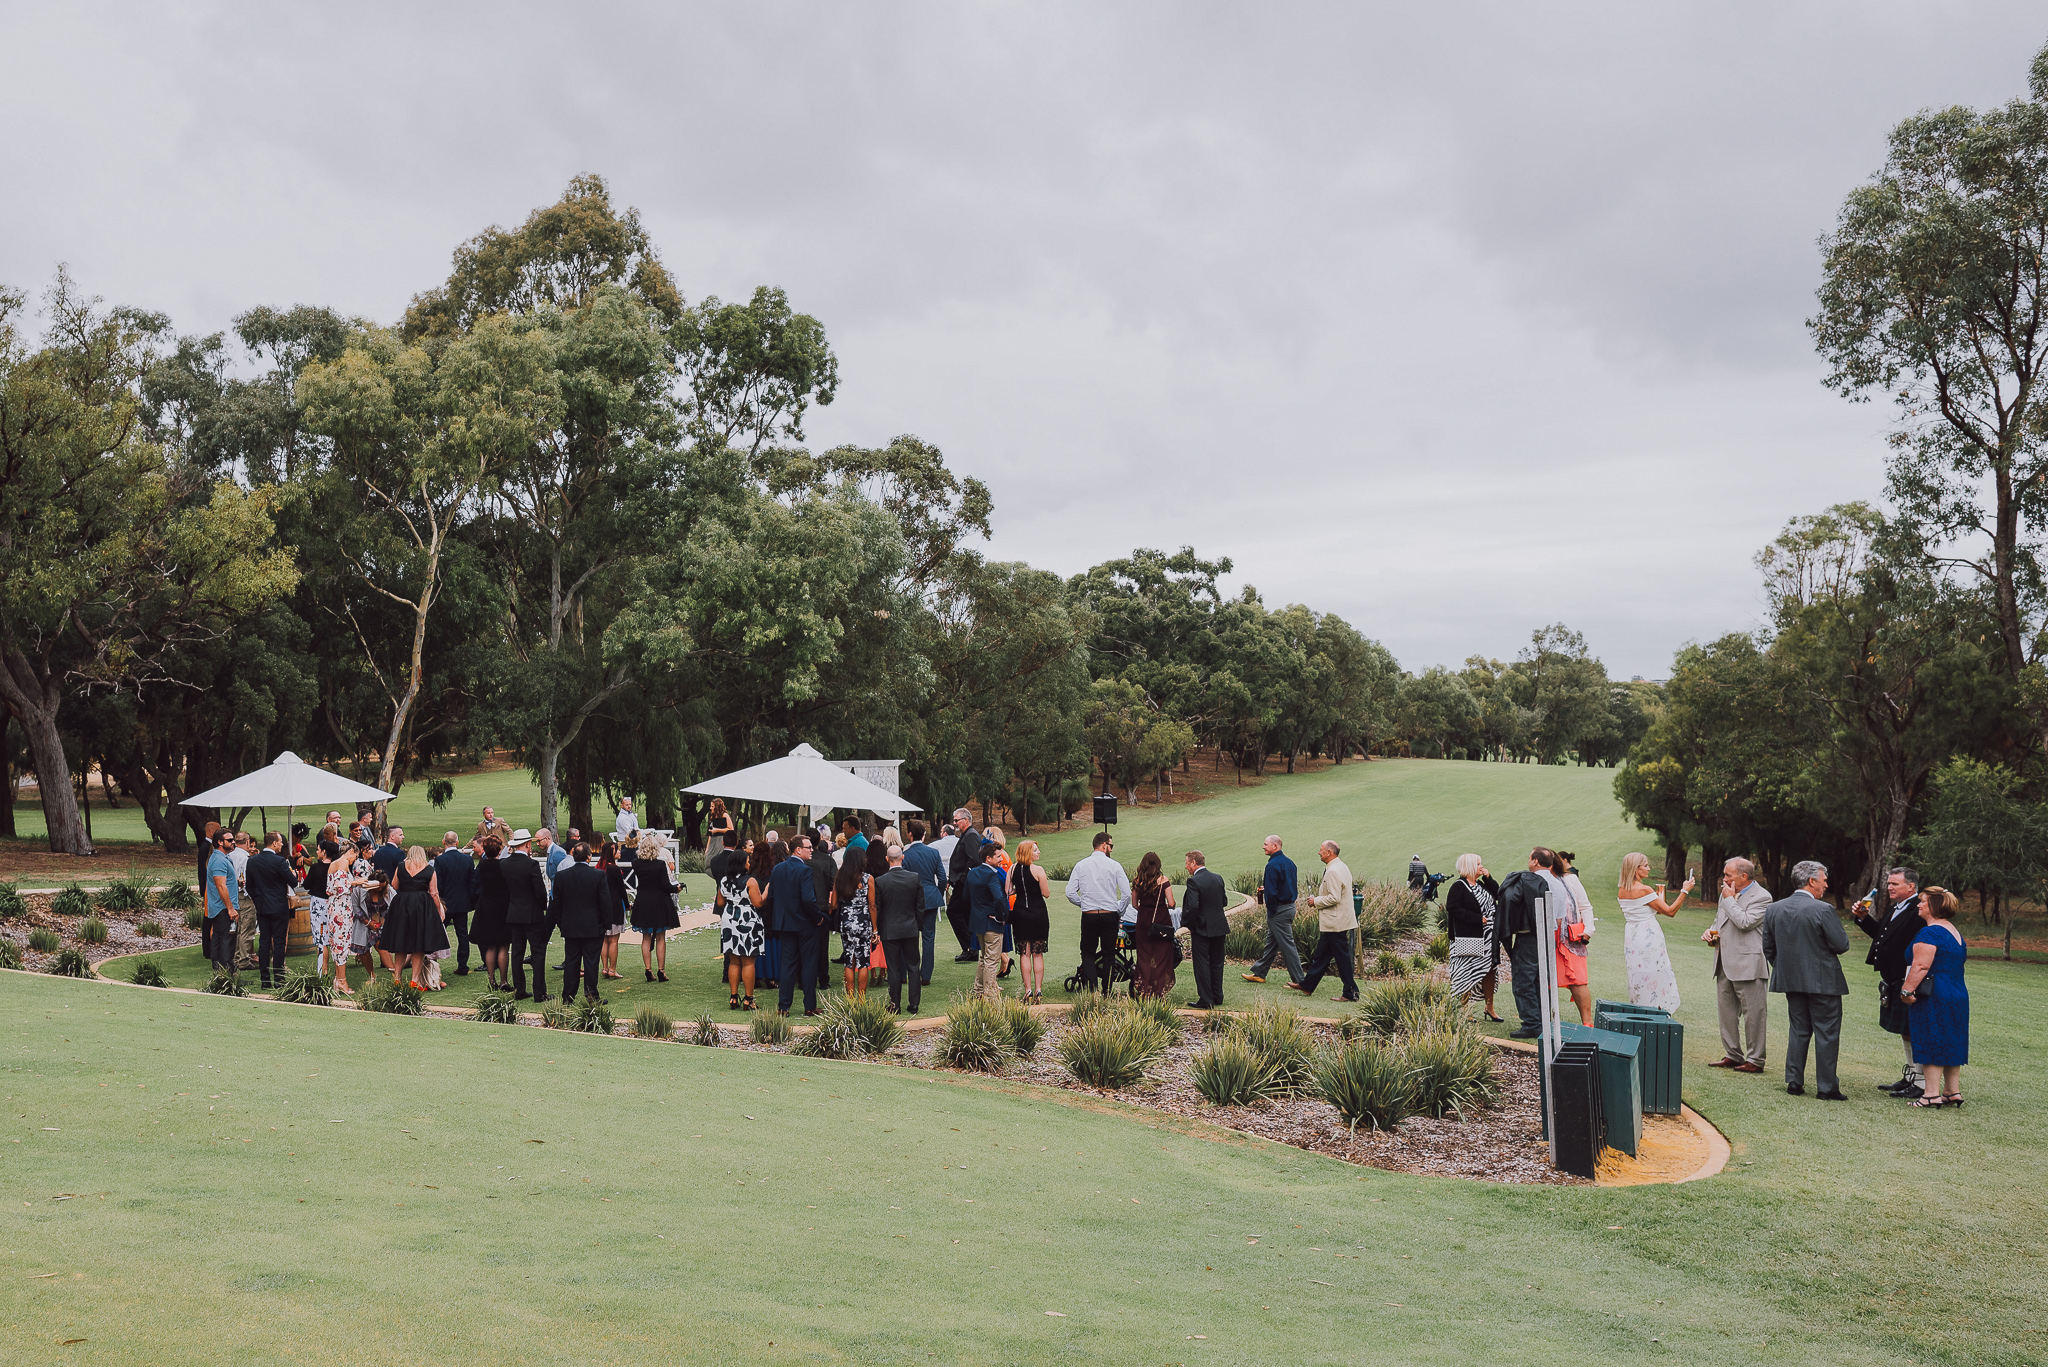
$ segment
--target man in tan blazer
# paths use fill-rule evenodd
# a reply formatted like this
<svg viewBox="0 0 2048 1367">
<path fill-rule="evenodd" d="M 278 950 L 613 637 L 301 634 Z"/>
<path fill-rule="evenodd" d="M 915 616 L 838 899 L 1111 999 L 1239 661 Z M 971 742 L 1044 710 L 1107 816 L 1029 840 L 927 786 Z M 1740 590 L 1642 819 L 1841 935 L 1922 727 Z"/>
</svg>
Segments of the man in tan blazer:
<svg viewBox="0 0 2048 1367">
<path fill-rule="evenodd" d="M 1769 965 L 1764 954 L 1761 927 L 1771 896 L 1754 878 L 1754 865 L 1746 859 L 1734 858 L 1725 862 L 1716 919 L 1701 938 L 1716 947 L 1714 971 L 1723 1057 L 1708 1066 L 1729 1068 L 1746 1073 L 1762 1073 L 1765 1060 Z"/>
<path fill-rule="evenodd" d="M 1308 903 L 1319 912 L 1319 942 L 1300 983 L 1286 985 L 1312 997 L 1321 979 L 1334 963 L 1344 986 L 1342 995 L 1334 1000 L 1357 1001 L 1359 994 L 1354 972 L 1350 932 L 1357 928 L 1358 920 L 1353 903 L 1353 876 L 1339 857 L 1339 848 L 1334 841 L 1324 841 L 1318 854 L 1325 866 L 1321 887 Z"/>
</svg>

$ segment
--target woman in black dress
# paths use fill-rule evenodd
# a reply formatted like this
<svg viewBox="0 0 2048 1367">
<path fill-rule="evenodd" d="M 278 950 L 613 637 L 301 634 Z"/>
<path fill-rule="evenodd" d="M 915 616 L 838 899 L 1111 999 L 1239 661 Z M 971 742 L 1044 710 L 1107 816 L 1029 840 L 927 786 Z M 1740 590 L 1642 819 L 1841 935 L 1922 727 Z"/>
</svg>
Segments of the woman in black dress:
<svg viewBox="0 0 2048 1367">
<path fill-rule="evenodd" d="M 707 826 L 706 862 L 725 850 L 736 846 L 736 830 L 733 818 L 727 811 L 721 798 L 713 798 L 710 805 Z"/>
<path fill-rule="evenodd" d="M 665 967 L 667 934 L 680 926 L 677 904 L 678 889 L 664 856 L 665 838 L 654 831 L 642 831 L 632 865 L 635 889 L 631 920 L 633 929 L 640 935 L 644 970 L 649 981 L 668 982 Z"/>
<path fill-rule="evenodd" d="M 433 870 L 422 847 L 414 844 L 408 851 L 403 865 L 394 878 L 392 892 L 377 947 L 394 957 L 394 977 L 403 980 L 409 967 L 411 986 L 423 992 L 428 955 L 447 949 L 449 943 L 442 924 L 444 917 Z"/>
<path fill-rule="evenodd" d="M 505 918 L 510 898 L 500 858 L 504 845 L 495 833 L 482 838 L 477 847 L 479 870 L 479 896 L 471 927 L 471 939 L 480 947 L 491 991 L 512 991 L 508 961 L 511 936 Z"/>
<path fill-rule="evenodd" d="M 1037 860 L 1039 849 L 1037 841 L 1025 840 L 1019 844 L 1015 864 L 1008 874 L 1013 897 L 1013 924 L 1017 951 L 1020 957 L 1024 1000 L 1029 1004 L 1041 1004 L 1045 955 L 1049 938 L 1048 880 Z"/>
<path fill-rule="evenodd" d="M 610 892 L 610 910 L 604 932 L 604 942 L 600 951 L 599 971 L 605 979 L 622 978 L 617 967 L 620 939 L 627 929 L 635 875 L 633 851 L 612 837 L 606 837 L 598 849 L 592 864 L 606 874 Z"/>
<path fill-rule="evenodd" d="M 1175 985 L 1176 947 L 1171 913 L 1174 905 L 1172 889 L 1164 875 L 1160 858 L 1154 851 L 1145 853 L 1131 882 L 1130 900 L 1136 911 L 1136 973 L 1131 995 L 1166 997 Z"/>
</svg>

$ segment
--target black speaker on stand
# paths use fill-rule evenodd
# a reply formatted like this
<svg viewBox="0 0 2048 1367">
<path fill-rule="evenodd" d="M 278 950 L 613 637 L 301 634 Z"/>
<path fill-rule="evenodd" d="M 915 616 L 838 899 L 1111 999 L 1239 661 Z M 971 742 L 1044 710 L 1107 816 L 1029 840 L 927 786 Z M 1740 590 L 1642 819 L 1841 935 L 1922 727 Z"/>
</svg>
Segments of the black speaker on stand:
<svg viewBox="0 0 2048 1367">
<path fill-rule="evenodd" d="M 1116 824 L 1118 820 L 1118 799 L 1112 794 L 1102 794 L 1093 797 L 1093 822 L 1103 827 L 1105 834 L 1109 826 Z"/>
</svg>

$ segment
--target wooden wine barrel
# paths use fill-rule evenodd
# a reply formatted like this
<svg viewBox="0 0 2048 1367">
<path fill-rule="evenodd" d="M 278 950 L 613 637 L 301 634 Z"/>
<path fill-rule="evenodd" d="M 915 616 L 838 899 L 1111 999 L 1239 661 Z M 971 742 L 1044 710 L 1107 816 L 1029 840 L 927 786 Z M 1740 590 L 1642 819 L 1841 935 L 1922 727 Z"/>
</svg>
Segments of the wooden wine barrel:
<svg viewBox="0 0 2048 1367">
<path fill-rule="evenodd" d="M 314 951 L 310 911 L 310 898 L 302 895 L 294 895 L 292 902 L 292 911 L 287 940 L 287 955 L 309 955 Z"/>
</svg>

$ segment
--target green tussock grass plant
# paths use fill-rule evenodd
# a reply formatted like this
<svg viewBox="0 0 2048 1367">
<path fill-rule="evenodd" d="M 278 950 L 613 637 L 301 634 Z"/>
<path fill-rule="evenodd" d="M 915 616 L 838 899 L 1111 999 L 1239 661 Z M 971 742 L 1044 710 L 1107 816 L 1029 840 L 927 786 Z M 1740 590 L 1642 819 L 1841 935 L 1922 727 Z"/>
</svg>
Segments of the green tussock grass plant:
<svg viewBox="0 0 2048 1367">
<path fill-rule="evenodd" d="M 773 1046 L 784 1045 L 792 1038 L 793 1031 L 789 1019 L 773 1009 L 757 1013 L 749 1025 L 749 1039 L 752 1044 Z"/>
<path fill-rule="evenodd" d="M 1247 1042 L 1242 1035 L 1234 1032 L 1220 1036 L 1190 1066 L 1191 1080 L 1204 1098 L 1215 1105 L 1242 1105 L 1272 1096 L 1273 1077 L 1267 1063 Z"/>
<path fill-rule="evenodd" d="M 324 1006 L 331 1005 L 335 995 L 333 980 L 325 974 L 304 969 L 288 969 L 282 981 L 274 990 L 275 999 L 282 1002 Z"/>
<path fill-rule="evenodd" d="M 1362 1124 L 1375 1129 L 1391 1128 L 1409 1113 L 1409 1090 L 1404 1061 L 1391 1047 L 1372 1039 L 1342 1044 L 1320 1056 L 1314 1080 L 1321 1096 L 1332 1104 L 1353 1132 Z"/>
<path fill-rule="evenodd" d="M 631 1033 L 636 1037 L 652 1039 L 668 1039 L 674 1037 L 674 1022 L 672 1016 L 649 1004 L 636 1009 L 630 1028 Z"/>
<path fill-rule="evenodd" d="M 412 1016 L 424 1015 L 424 994 L 409 983 L 385 977 L 356 994 L 356 1006 L 362 1011 Z"/>
<path fill-rule="evenodd" d="M 846 1000 L 846 1012 L 852 1027 L 860 1038 L 864 1053 L 872 1055 L 883 1054 L 897 1046 L 903 1038 L 903 1028 L 897 1016 L 889 1011 L 885 997 L 879 993 L 867 993 Z"/>
<path fill-rule="evenodd" d="M 94 899 L 98 909 L 109 914 L 131 915 L 148 909 L 151 881 L 131 876 L 127 878 L 111 880 L 100 889 Z"/>
<path fill-rule="evenodd" d="M 1002 1072 L 1016 1055 L 1016 1040 L 1008 1020 L 986 1000 L 969 997 L 955 1002 L 949 1010 L 947 1022 L 936 1047 L 937 1056 L 950 1066 L 966 1070 L 994 1073 Z"/>
<path fill-rule="evenodd" d="M 518 1023 L 519 1012 L 516 1001 L 508 992 L 485 992 L 476 998 L 469 1016 L 472 1021 L 490 1024 L 510 1025 Z"/>
<path fill-rule="evenodd" d="M 1142 1081 L 1166 1050 L 1172 1037 L 1154 1018 L 1131 1011 L 1098 1014 L 1061 1034 L 1056 1051 L 1071 1074 L 1085 1084 L 1112 1089 L 1128 1088 Z"/>
<path fill-rule="evenodd" d="M 1071 1000 L 1067 1020 L 1070 1025 L 1081 1024 L 1096 1016 L 1116 1012 L 1122 1009 L 1120 1003 L 1128 999 L 1118 994 L 1089 989 L 1074 995 Z"/>
<path fill-rule="evenodd" d="M 1263 869 L 1249 869 L 1240 871 L 1231 877 L 1230 884 L 1233 890 L 1241 894 L 1248 896 L 1258 891 L 1263 887 L 1264 873 Z"/>
<path fill-rule="evenodd" d="M 152 919 L 146 919 L 136 925 L 136 934 L 143 938 L 163 938 L 164 930 L 160 922 Z"/>
<path fill-rule="evenodd" d="M 1260 1063 L 1267 1078 L 1268 1094 L 1278 1096 L 1312 1095 L 1316 1052 L 1315 1039 L 1292 1006 L 1265 1001 L 1236 1021 L 1233 1036 L 1243 1041 Z"/>
<path fill-rule="evenodd" d="M 184 916 L 185 927 L 189 930 L 198 930 L 205 920 L 203 911 L 196 907 L 186 909 Z"/>
<path fill-rule="evenodd" d="M 848 999 L 841 995 L 829 994 L 820 1000 L 819 1011 L 811 1029 L 796 1035 L 788 1050 L 798 1056 L 840 1060 L 861 1058 L 867 1053 L 865 1041 L 850 1012 Z"/>
<path fill-rule="evenodd" d="M 166 983 L 163 973 L 154 959 L 144 958 L 135 965 L 130 980 L 135 984 L 150 987 L 164 987 Z"/>
<path fill-rule="evenodd" d="M 1021 1058 L 1033 1055 L 1046 1034 L 1046 1024 L 1021 1001 L 1004 997 L 995 1003 L 1011 1033 L 1015 1054 Z"/>
<path fill-rule="evenodd" d="M 0 937 L 0 969 L 20 970 L 23 966 L 23 957 L 20 944 L 10 938 Z"/>
<path fill-rule="evenodd" d="M 1436 1012 L 1455 1011 L 1445 984 L 1431 980 L 1404 980 L 1372 983 L 1362 987 L 1359 1001 L 1353 1013 L 1340 1023 L 1340 1035 L 1347 1040 L 1391 1036 L 1401 1024 L 1404 1016 L 1419 1010 Z"/>
<path fill-rule="evenodd" d="M 583 998 L 575 1006 L 569 1028 L 577 1032 L 607 1035 L 614 1033 L 615 1021 L 608 1004 L 602 1001 Z"/>
<path fill-rule="evenodd" d="M 720 1047 L 722 1043 L 721 1033 L 710 1008 L 704 1008 L 692 1026 L 691 1042 L 701 1047 L 712 1048 Z"/>
<path fill-rule="evenodd" d="M 1177 1040 L 1183 1028 L 1183 1021 L 1170 1001 L 1163 997 L 1146 996 L 1129 999 L 1131 1011 L 1137 1015 L 1151 1019 L 1165 1032 L 1170 1040 Z"/>
<path fill-rule="evenodd" d="M 85 918 L 80 924 L 77 931 L 78 939 L 85 944 L 96 945 L 105 944 L 109 936 L 109 927 L 96 913 Z"/>
<path fill-rule="evenodd" d="M 1070 878 L 1073 865 L 1065 863 L 1050 863 L 1045 866 L 1049 881 L 1056 882 L 1064 882 Z"/>
<path fill-rule="evenodd" d="M 238 973 L 231 971 L 215 972 L 205 986 L 205 992 L 213 995 L 231 997 L 246 997 L 248 992 Z"/>
<path fill-rule="evenodd" d="M 1407 1105 L 1411 1113 L 1439 1117 L 1455 1112 L 1462 1114 L 1491 1105 L 1498 1098 L 1499 1086 L 1494 1070 L 1494 1048 L 1470 1028 L 1437 1028 L 1403 1036 L 1396 1048 L 1407 1092 Z"/>
<path fill-rule="evenodd" d="M 1201 1032 L 1205 1035 L 1217 1035 L 1230 1033 L 1235 1027 L 1235 1018 L 1221 1010 L 1211 1010 L 1204 1013 L 1200 1026 Z"/>
<path fill-rule="evenodd" d="M 1373 977 L 1405 978 L 1408 970 L 1407 961 L 1393 951 L 1383 949 L 1376 954 L 1369 971 Z"/>
<path fill-rule="evenodd" d="M 1451 938 L 1446 931 L 1434 936 L 1429 942 L 1425 951 L 1429 959 L 1439 963 L 1447 961 L 1449 955 Z"/>
<path fill-rule="evenodd" d="M 1437 961 L 1432 955 L 1426 951 L 1415 953 L 1408 961 L 1410 968 L 1420 973 L 1426 974 L 1432 971 Z"/>
<path fill-rule="evenodd" d="M 61 890 L 52 898 L 51 909 L 53 913 L 65 916 L 85 916 L 93 910 L 92 897 L 78 884 L 74 882 Z"/>
<path fill-rule="evenodd" d="M 198 896 L 191 886 L 182 882 L 173 882 L 163 886 L 158 892 L 156 902 L 159 907 L 168 910 L 183 910 L 198 906 Z"/>
<path fill-rule="evenodd" d="M 61 937 L 52 929 L 45 927 L 37 927 L 31 930 L 28 941 L 30 948 L 40 953 L 55 953 L 61 945 Z"/>
<path fill-rule="evenodd" d="M 0 920 L 14 920 L 25 916 L 28 910 L 27 902 L 12 883 L 0 883 Z"/>
</svg>

